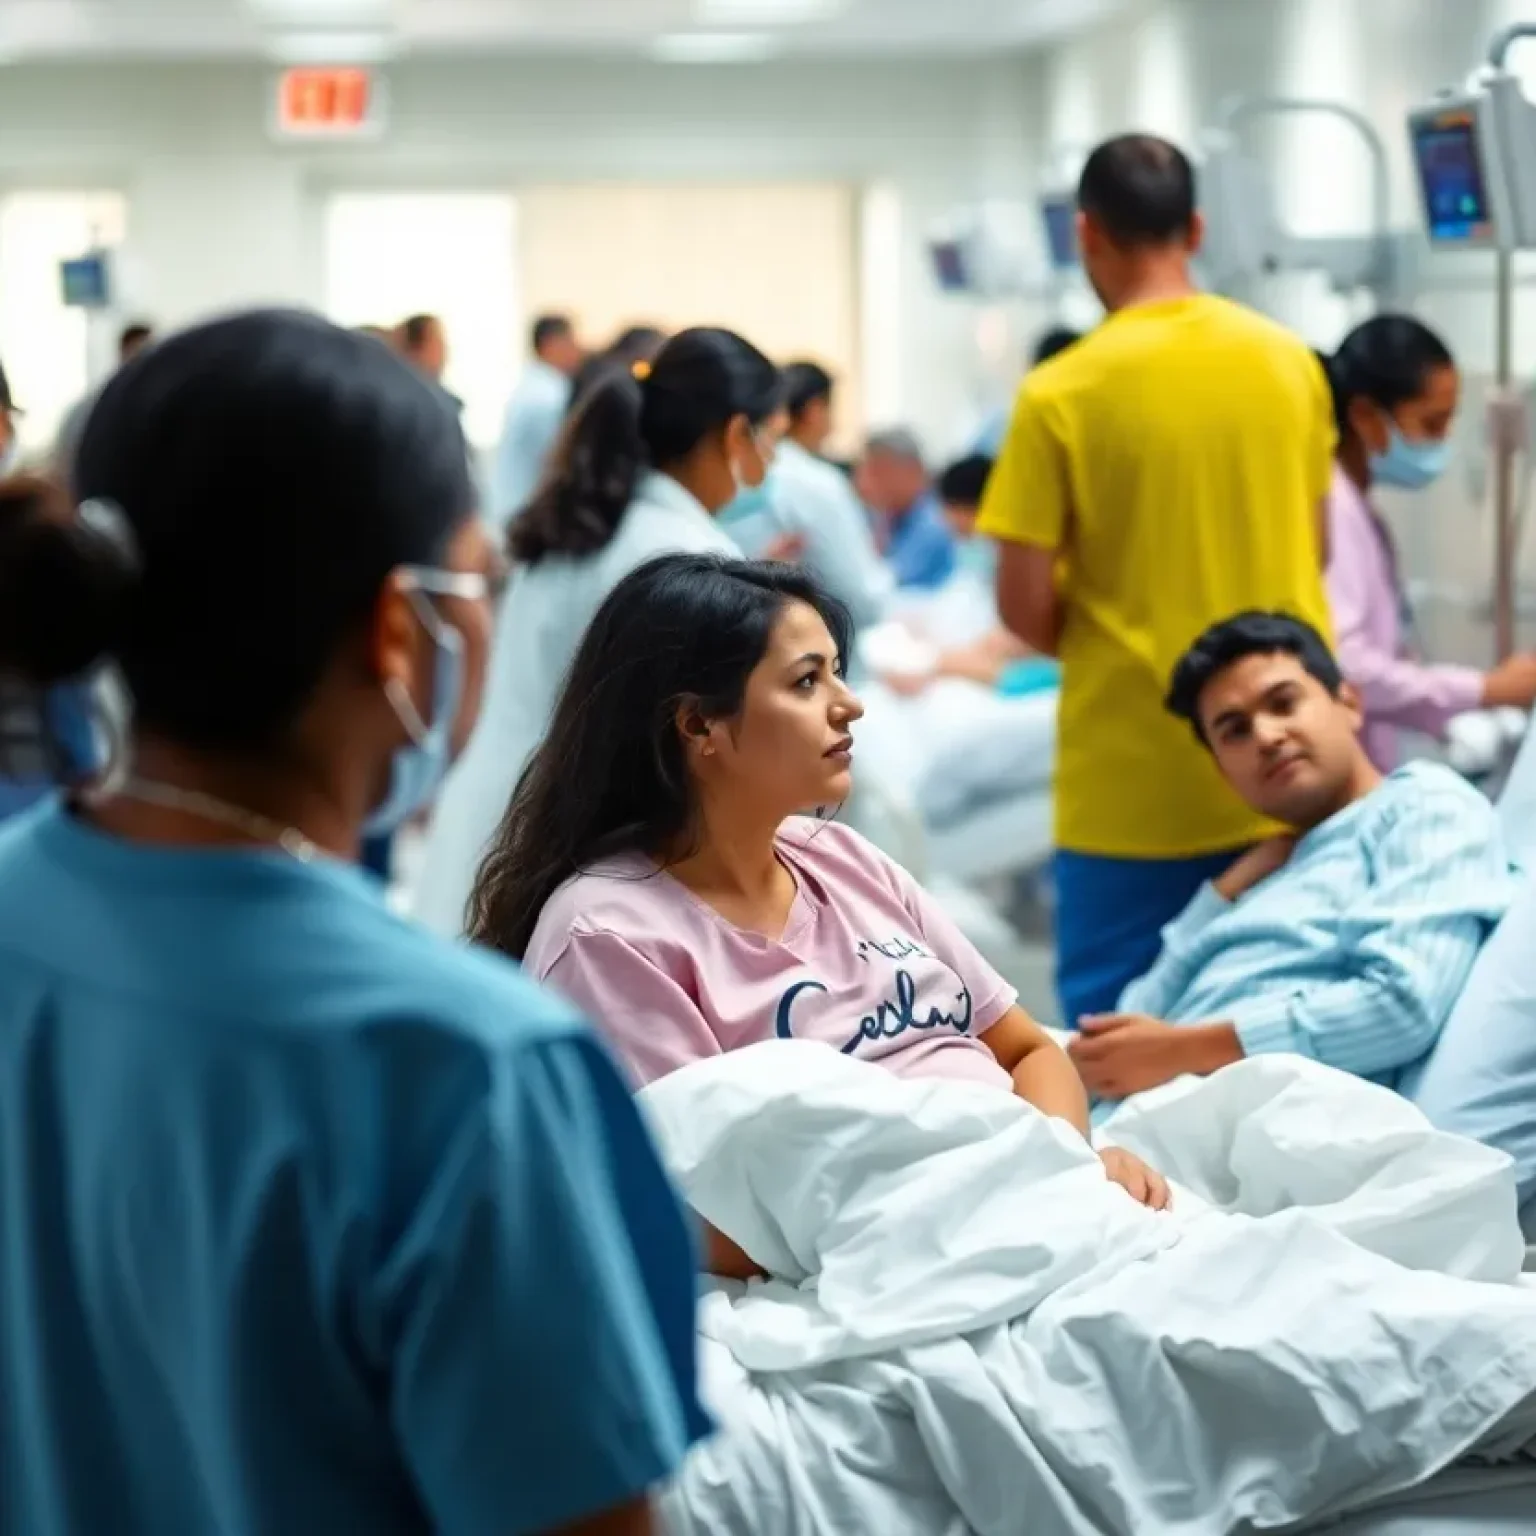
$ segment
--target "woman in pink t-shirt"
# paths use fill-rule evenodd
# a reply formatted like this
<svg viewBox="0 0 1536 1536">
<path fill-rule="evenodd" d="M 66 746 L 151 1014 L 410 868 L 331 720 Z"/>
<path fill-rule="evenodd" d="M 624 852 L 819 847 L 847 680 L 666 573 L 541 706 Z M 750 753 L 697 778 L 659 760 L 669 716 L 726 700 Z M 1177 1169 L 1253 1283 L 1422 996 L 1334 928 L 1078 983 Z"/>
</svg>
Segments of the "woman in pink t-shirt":
<svg viewBox="0 0 1536 1536">
<path fill-rule="evenodd" d="M 946 1077 L 1010 1091 L 1087 1133 L 1087 1096 L 1073 1066 L 929 895 L 899 867 L 850 829 L 796 812 L 839 805 L 849 793 L 854 727 L 863 710 L 842 676 L 849 641 L 847 613 L 804 572 L 789 566 L 683 554 L 654 560 L 622 581 L 596 615 L 575 660 L 546 740 L 524 774 L 479 880 L 470 911 L 473 937 L 510 954 L 589 1013 L 640 1086 L 709 1056 L 770 1039 L 810 1039 L 906 1076 Z M 1166 1204 L 1166 1186 L 1133 1158 L 1108 1153 L 1109 1174 L 1149 1204 Z"/>
</svg>

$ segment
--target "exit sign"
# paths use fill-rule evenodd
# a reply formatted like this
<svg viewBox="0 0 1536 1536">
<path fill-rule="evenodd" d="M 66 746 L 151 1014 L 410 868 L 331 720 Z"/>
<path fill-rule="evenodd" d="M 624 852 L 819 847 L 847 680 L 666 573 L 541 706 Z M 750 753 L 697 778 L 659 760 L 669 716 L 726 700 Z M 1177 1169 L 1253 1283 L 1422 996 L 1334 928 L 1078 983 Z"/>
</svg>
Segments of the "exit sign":
<svg viewBox="0 0 1536 1536">
<path fill-rule="evenodd" d="M 384 82 L 371 70 L 360 67 L 303 67 L 289 68 L 278 77 L 274 119 L 275 131 L 280 138 L 312 138 L 335 139 L 371 137 L 382 131 L 384 119 Z"/>
</svg>

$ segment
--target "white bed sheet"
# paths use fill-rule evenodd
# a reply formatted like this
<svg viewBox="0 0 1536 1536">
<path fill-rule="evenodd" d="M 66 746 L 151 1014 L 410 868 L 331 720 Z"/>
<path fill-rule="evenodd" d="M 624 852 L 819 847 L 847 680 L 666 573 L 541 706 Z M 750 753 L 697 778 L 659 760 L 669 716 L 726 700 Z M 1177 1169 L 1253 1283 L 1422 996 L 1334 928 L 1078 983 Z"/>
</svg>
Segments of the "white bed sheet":
<svg viewBox="0 0 1536 1536">
<path fill-rule="evenodd" d="M 1182 1189 L 1175 1215 L 1157 1218 L 1112 1189 L 1073 1135 L 1004 1094 L 952 1084 L 906 1082 L 813 1045 L 760 1046 L 675 1074 L 642 1097 L 670 1163 L 693 1204 L 782 1279 L 712 1291 L 701 1312 L 706 1393 L 723 1427 L 664 1498 L 667 1529 L 679 1536 L 794 1536 L 876 1530 L 887 1536 L 1219 1535 L 1252 1529 L 1325 1530 L 1328 1516 L 1392 1501 L 1375 1523 L 1341 1527 L 1350 1536 L 1392 1536 L 1423 1508 L 1459 1520 L 1462 1506 L 1423 1501 L 1424 1485 L 1470 1453 L 1505 1461 L 1536 1441 L 1536 1296 L 1517 1283 L 1523 1251 L 1507 1159 L 1434 1131 L 1398 1097 L 1306 1062 L 1264 1058 L 1144 1098 L 1116 1124 L 1116 1140 L 1157 1152 Z M 1470 1483 L 1486 1501 L 1505 1492 L 1499 1473 L 1479 1473 Z"/>
<path fill-rule="evenodd" d="M 1536 1466 L 1510 1469 L 1451 1469 L 1412 1493 L 1375 1510 L 1306 1528 L 1307 1536 L 1415 1536 L 1530 1536 L 1536 1529 Z"/>
</svg>

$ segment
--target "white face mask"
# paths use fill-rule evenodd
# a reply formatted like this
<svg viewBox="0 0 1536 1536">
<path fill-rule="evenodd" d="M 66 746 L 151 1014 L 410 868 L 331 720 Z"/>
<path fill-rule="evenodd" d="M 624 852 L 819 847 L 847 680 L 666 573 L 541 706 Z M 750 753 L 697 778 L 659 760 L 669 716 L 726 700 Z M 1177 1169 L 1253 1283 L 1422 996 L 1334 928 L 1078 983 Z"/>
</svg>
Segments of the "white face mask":
<svg viewBox="0 0 1536 1536">
<path fill-rule="evenodd" d="M 755 482 L 747 479 L 740 466 L 734 457 L 731 461 L 731 469 L 737 498 L 759 491 L 765 486 L 774 458 L 774 450 L 763 442 L 756 428 L 748 427 L 751 438 L 762 468 L 762 477 Z"/>
</svg>

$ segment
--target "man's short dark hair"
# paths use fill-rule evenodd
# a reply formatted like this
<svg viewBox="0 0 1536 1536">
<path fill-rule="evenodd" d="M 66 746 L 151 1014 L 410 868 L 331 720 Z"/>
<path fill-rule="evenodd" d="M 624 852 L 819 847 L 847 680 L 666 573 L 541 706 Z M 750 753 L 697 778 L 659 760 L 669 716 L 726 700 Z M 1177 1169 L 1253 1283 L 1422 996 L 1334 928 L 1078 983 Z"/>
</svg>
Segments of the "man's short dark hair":
<svg viewBox="0 0 1536 1536">
<path fill-rule="evenodd" d="M 154 334 L 152 326 L 145 322 L 139 321 L 126 324 L 120 332 L 118 344 L 120 358 L 127 356 L 152 340 Z"/>
<path fill-rule="evenodd" d="M 1190 159 L 1172 143 L 1152 135 L 1134 134 L 1110 139 L 1092 152 L 1084 168 L 1078 188 L 1078 204 L 1082 213 L 1099 225 L 1115 244 L 1127 248 L 1164 245 L 1190 235 L 1196 210 L 1196 180 Z"/>
<path fill-rule="evenodd" d="M 1199 714 L 1200 701 L 1206 687 L 1223 671 L 1248 657 L 1258 655 L 1291 654 L 1335 698 L 1345 682 L 1334 654 L 1317 630 L 1303 620 L 1281 612 L 1248 611 L 1209 627 L 1175 665 L 1165 703 L 1168 712 L 1190 723 L 1199 742 L 1209 746 Z"/>
<path fill-rule="evenodd" d="M 1033 349 L 1031 357 L 1032 365 L 1038 367 L 1064 352 L 1082 339 L 1082 332 L 1063 326 L 1053 326 L 1045 331 L 1038 339 Z"/>
<path fill-rule="evenodd" d="M 531 340 L 534 353 L 540 353 L 550 343 L 565 339 L 573 334 L 573 325 L 569 317 L 559 314 L 545 314 L 535 319 L 531 331 Z"/>
<path fill-rule="evenodd" d="M 783 371 L 786 405 L 792 420 L 798 422 L 808 408 L 819 401 L 830 403 L 834 389 L 834 379 L 826 369 L 813 362 L 801 360 L 789 363 Z"/>
<path fill-rule="evenodd" d="M 938 480 L 938 492 L 941 502 L 948 506 L 964 508 L 980 508 L 995 461 L 987 455 L 974 454 L 954 462 L 945 469 Z"/>
<path fill-rule="evenodd" d="M 421 313 L 410 316 L 401 323 L 400 334 L 404 348 L 410 352 L 416 352 L 426 345 L 434 331 L 440 328 L 440 322 L 437 316 L 429 313 Z"/>
</svg>

